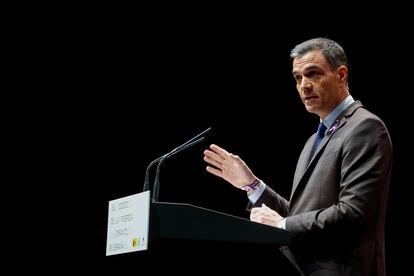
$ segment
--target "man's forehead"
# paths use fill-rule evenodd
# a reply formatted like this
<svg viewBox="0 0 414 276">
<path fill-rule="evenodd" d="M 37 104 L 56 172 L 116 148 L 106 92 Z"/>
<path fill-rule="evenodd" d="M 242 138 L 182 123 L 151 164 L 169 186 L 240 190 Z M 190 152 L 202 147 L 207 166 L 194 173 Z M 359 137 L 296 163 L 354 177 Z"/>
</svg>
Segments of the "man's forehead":
<svg viewBox="0 0 414 276">
<path fill-rule="evenodd" d="M 303 70 L 313 68 L 320 68 L 326 65 L 326 61 L 324 57 L 320 51 L 312 51 L 294 59 L 293 62 L 293 69 L 292 71 L 294 72 L 298 70 Z"/>
<path fill-rule="evenodd" d="M 306 63 L 313 63 L 320 64 L 321 62 L 325 62 L 325 59 L 323 55 L 320 50 L 313 50 L 315 51 L 311 51 L 304 54 L 293 59 L 293 65 L 298 65 Z"/>
</svg>

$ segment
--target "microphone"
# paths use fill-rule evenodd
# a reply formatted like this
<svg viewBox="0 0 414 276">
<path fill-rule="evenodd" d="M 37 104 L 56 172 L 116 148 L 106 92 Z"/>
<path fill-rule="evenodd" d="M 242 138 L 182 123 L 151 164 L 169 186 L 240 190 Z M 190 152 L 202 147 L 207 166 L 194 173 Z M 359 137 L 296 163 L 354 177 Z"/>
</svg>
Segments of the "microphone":
<svg viewBox="0 0 414 276">
<path fill-rule="evenodd" d="M 204 137 L 203 137 L 189 143 L 185 146 L 179 150 L 174 152 L 171 152 L 171 154 L 167 154 L 161 158 L 159 162 L 157 167 L 155 179 L 153 187 L 153 193 L 152 202 L 158 202 L 160 181 L 159 182 L 160 168 L 161 166 L 164 161 L 171 156 L 187 148 L 199 143 L 205 139 Z"/>
<path fill-rule="evenodd" d="M 171 151 L 157 158 L 150 163 L 147 168 L 146 171 L 143 189 L 143 191 L 145 191 L 149 190 L 149 173 L 152 166 L 158 162 L 162 163 L 165 159 L 174 155 L 179 152 L 188 148 L 200 142 L 205 138 L 203 137 L 199 139 L 199 137 L 200 137 L 205 134 L 211 130 L 211 126 L 209 128 L 200 133 L 186 142 L 179 146 L 175 148 Z M 159 179 L 160 163 L 157 168 L 156 182 L 155 181 L 153 189 L 157 188 L 157 195 L 156 199 L 158 199 L 158 196 L 159 184 L 156 183 L 159 182 Z"/>
<path fill-rule="evenodd" d="M 159 157 L 152 161 L 148 166 L 146 170 L 145 178 L 144 182 L 143 191 L 145 191 L 149 190 L 149 172 L 152 167 L 152 166 L 165 157 L 169 157 L 175 154 L 192 146 L 194 144 L 190 142 L 189 144 L 184 144 L 170 152 Z M 202 141 L 198 141 L 196 142 L 200 142 Z M 205 138 L 200 138 L 203 139 Z"/>
</svg>

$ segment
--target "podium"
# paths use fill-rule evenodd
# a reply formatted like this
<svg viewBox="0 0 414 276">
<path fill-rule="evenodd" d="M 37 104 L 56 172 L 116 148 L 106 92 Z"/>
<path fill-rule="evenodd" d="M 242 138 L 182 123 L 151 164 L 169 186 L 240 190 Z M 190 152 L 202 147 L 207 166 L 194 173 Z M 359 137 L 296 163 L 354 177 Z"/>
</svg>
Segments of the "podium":
<svg viewBox="0 0 414 276">
<path fill-rule="evenodd" d="M 157 202 L 151 204 L 150 231 L 150 242 L 175 241 L 208 241 L 230 243 L 242 243 L 254 245 L 265 245 L 277 247 L 283 245 L 288 245 L 290 242 L 290 235 L 289 231 L 273 227 L 258 223 L 242 218 L 200 207 L 188 204 L 178 203 Z"/>
<path fill-rule="evenodd" d="M 272 268 L 284 272 L 279 275 L 295 275 L 293 269 L 285 258 L 280 252 L 279 247 L 290 244 L 291 235 L 289 231 L 254 222 L 247 219 L 184 203 L 157 202 L 150 205 L 150 224 L 149 233 L 150 237 L 148 250 L 112 256 L 110 262 L 113 262 L 113 266 L 133 267 L 151 271 L 197 275 L 207 272 L 240 271 L 244 273 L 267 271 Z"/>
</svg>

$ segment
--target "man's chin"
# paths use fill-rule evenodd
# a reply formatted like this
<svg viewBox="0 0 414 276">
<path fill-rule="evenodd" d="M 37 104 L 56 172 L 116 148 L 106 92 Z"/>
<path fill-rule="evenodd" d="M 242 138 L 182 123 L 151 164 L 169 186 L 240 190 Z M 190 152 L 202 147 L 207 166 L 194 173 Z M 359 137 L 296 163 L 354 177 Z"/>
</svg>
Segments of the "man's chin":
<svg viewBox="0 0 414 276">
<path fill-rule="evenodd" d="M 313 106 L 309 106 L 305 105 L 306 110 L 310 113 L 311 113 L 315 114 L 319 116 L 318 114 L 318 110 Z"/>
<path fill-rule="evenodd" d="M 310 113 L 315 113 L 316 110 L 315 109 L 313 105 L 305 105 L 306 110 Z"/>
</svg>

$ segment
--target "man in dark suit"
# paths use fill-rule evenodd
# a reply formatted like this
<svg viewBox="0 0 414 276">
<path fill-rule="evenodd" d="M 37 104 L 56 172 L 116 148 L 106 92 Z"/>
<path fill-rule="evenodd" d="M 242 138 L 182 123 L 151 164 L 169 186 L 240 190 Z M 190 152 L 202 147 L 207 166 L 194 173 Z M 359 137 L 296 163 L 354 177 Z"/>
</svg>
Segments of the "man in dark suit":
<svg viewBox="0 0 414 276">
<path fill-rule="evenodd" d="M 320 118 L 320 128 L 307 141 L 298 160 L 289 201 L 275 192 L 255 175 L 241 158 L 228 152 L 216 145 L 212 145 L 204 153 L 204 159 L 208 164 L 207 171 L 224 179 L 236 187 L 247 191 L 251 209 L 250 220 L 289 230 L 292 234 L 292 242 L 289 248 L 283 248 L 282 253 L 305 275 L 385 275 L 384 240 L 384 226 L 393 152 L 391 141 L 385 125 L 377 116 L 366 110 L 360 102 L 353 99 L 349 92 L 347 59 L 343 48 L 332 40 L 324 38 L 315 38 L 301 43 L 292 50 L 293 68 L 292 72 L 300 97 L 308 112 L 317 114 Z"/>
</svg>

